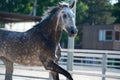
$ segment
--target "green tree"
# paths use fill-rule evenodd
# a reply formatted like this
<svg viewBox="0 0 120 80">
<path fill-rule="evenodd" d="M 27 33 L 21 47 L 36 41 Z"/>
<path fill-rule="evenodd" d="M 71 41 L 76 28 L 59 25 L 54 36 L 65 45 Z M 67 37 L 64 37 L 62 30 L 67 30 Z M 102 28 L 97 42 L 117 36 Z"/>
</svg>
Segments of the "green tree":
<svg viewBox="0 0 120 80">
<path fill-rule="evenodd" d="M 107 23 L 109 19 L 111 16 L 111 9 L 112 5 L 111 5 L 109 0 L 81 0 L 82 2 L 88 6 L 87 16 L 84 21 L 86 24 L 94 25 L 98 24 L 96 25 L 101 24 L 110 24 L 108 23 Z"/>
<path fill-rule="evenodd" d="M 58 1 L 64 1 L 62 0 L 38 0 L 37 7 L 37 15 L 41 15 L 44 13 L 44 9 L 45 11 L 48 7 L 55 6 L 60 2 Z"/>
<path fill-rule="evenodd" d="M 118 0 L 118 2 L 117 3 L 113 5 L 113 10 L 112 15 L 116 17 L 115 23 L 120 23 L 120 0 Z"/>
<path fill-rule="evenodd" d="M 0 0 L 0 11 L 10 12 L 15 13 L 25 14 L 29 15 L 33 9 L 33 5 L 35 0 Z M 35 15 L 40 16 L 43 14 L 43 13 L 46 8 L 47 10 L 47 7 L 54 6 L 59 3 L 58 2 L 58 0 L 37 0 L 37 14 Z M 59 0 L 59 1 L 63 1 L 64 0 Z"/>
<path fill-rule="evenodd" d="M 77 7 L 76 12 L 76 23 L 77 25 L 85 23 L 84 20 L 87 16 L 88 15 L 87 10 L 88 12 L 88 5 L 79 0 L 78 0 L 77 5 L 76 9 Z"/>
<path fill-rule="evenodd" d="M 32 3 L 33 0 L 5 0 L 7 1 L 3 0 L 0 0 L 0 11 L 10 12 L 15 13 L 28 14 L 29 14 L 32 9 L 33 8 Z"/>
</svg>

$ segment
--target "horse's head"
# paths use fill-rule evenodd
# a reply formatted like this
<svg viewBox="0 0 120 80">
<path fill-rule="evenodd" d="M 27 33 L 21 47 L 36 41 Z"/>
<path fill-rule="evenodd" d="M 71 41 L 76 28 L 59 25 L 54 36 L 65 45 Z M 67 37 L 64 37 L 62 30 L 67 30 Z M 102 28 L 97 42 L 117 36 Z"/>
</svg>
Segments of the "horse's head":
<svg viewBox="0 0 120 80">
<path fill-rule="evenodd" d="M 59 19 L 60 17 L 59 22 L 59 24 L 62 25 L 62 29 L 66 32 L 67 32 L 70 37 L 72 37 L 76 36 L 76 35 L 78 31 L 75 24 L 75 16 L 72 10 L 73 7 L 75 2 L 74 2 L 70 5 L 69 5 L 65 3 L 60 3 L 59 6 L 60 10 L 58 14 L 59 14 Z"/>
</svg>

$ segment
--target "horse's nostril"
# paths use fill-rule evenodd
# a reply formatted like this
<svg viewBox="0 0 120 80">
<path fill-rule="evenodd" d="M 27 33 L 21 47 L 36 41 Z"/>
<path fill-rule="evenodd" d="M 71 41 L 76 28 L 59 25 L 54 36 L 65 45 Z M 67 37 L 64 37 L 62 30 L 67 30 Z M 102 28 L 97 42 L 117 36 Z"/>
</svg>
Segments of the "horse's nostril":
<svg viewBox="0 0 120 80">
<path fill-rule="evenodd" d="M 69 28 L 69 32 L 72 34 L 77 34 L 78 30 L 72 26 Z"/>
<path fill-rule="evenodd" d="M 71 34 L 74 34 L 76 32 L 73 30 L 71 30 Z"/>
</svg>

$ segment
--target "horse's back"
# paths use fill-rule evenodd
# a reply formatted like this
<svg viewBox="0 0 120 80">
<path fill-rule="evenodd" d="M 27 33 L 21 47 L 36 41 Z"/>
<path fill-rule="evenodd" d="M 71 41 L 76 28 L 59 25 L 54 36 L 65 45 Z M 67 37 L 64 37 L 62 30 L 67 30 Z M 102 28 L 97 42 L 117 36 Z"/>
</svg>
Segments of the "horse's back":
<svg viewBox="0 0 120 80">
<path fill-rule="evenodd" d="M 20 36 L 21 33 L 20 32 L 16 32 L 2 29 L 0 29 L 0 57 L 2 53 L 2 56 L 4 52 L 8 49 L 7 46 L 11 46 L 12 47 L 11 45 L 13 45 L 15 41 L 15 37 L 17 39 L 16 37 Z"/>
<path fill-rule="evenodd" d="M 8 38 L 7 36 L 9 35 L 9 31 L 1 29 L 0 30 L 0 48 L 1 48 L 3 44 Z"/>
</svg>

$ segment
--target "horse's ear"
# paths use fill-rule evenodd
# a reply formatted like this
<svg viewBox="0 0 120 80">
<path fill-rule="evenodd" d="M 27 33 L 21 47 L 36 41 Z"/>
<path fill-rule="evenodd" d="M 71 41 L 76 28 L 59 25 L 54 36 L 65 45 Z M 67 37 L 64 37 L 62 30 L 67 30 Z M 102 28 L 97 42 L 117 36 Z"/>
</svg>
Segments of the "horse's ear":
<svg viewBox="0 0 120 80">
<path fill-rule="evenodd" d="M 68 7 L 73 8 L 75 4 L 75 0 L 70 4 L 70 6 Z"/>
</svg>

